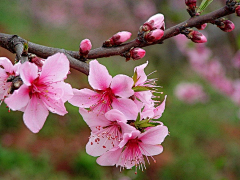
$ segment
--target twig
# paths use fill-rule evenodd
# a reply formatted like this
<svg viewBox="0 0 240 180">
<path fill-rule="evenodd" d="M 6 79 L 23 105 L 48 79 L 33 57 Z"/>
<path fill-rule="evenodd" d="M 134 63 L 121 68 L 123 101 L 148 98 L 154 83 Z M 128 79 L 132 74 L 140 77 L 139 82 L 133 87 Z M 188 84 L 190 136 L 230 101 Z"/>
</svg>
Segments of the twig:
<svg viewBox="0 0 240 180">
<path fill-rule="evenodd" d="M 163 41 L 179 34 L 181 28 L 193 27 L 206 23 L 210 23 L 219 18 L 231 14 L 235 12 L 227 6 L 224 7 L 212 12 L 205 15 L 199 16 L 194 17 L 175 26 L 169 28 L 164 31 L 164 36 L 158 41 L 150 45 L 159 44 L 163 43 Z M 88 65 L 84 62 L 80 61 L 79 51 L 72 51 L 40 45 L 30 42 L 28 42 L 28 52 L 36 55 L 42 58 L 46 58 L 58 52 L 65 53 L 69 59 L 72 68 L 80 71 L 87 75 L 88 75 L 89 71 Z M 93 59 L 112 56 L 120 55 L 134 47 L 145 47 L 149 45 L 139 41 L 138 42 L 137 38 L 129 42 L 116 47 L 106 48 L 102 47 L 91 50 L 88 55 L 88 59 Z M 16 54 L 16 51 L 12 49 L 10 40 L 15 36 L 7 34 L 0 33 L 0 46 Z M 23 43 L 27 41 L 17 36 L 18 37 L 18 41 Z"/>
</svg>

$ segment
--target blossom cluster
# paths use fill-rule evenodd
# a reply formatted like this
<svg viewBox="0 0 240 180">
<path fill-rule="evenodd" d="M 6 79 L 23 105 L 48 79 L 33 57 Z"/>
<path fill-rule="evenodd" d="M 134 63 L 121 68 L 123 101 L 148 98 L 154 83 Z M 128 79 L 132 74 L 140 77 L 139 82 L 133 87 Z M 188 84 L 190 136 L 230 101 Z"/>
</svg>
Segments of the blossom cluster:
<svg viewBox="0 0 240 180">
<path fill-rule="evenodd" d="M 68 101 L 72 104 L 79 107 L 79 111 L 85 121 L 91 129 L 91 135 L 85 149 L 89 155 L 98 156 L 97 163 L 104 166 L 112 166 L 114 165 L 129 169 L 134 166 L 143 169 L 145 166 L 144 157 L 160 154 L 163 150 L 162 146 L 160 145 L 168 134 L 168 129 L 161 122 L 154 120 L 160 118 L 165 108 L 165 104 L 166 96 L 164 101 L 157 105 L 158 101 L 154 100 L 155 96 L 153 94 L 156 90 L 155 79 L 147 79 L 147 75 L 145 74 L 144 70 L 148 63 L 135 67 L 133 77 L 120 74 L 113 77 L 109 74 L 105 66 L 101 65 L 97 60 L 90 61 L 90 70 L 88 78 L 89 83 L 93 90 L 85 88 L 80 90 L 76 89 L 73 89 L 74 96 Z"/>
<path fill-rule="evenodd" d="M 98 164 L 105 166 L 110 166 L 114 165 L 129 169 L 134 166 L 144 168 L 145 166 L 144 157 L 160 154 L 163 150 L 161 145 L 168 133 L 167 127 L 160 122 L 155 120 L 161 117 L 164 110 L 166 97 L 162 102 L 156 100 L 155 94 L 157 90 L 155 83 L 155 79 L 148 79 L 144 71 L 148 63 L 135 67 L 133 77 L 120 74 L 113 77 L 109 74 L 107 69 L 96 60 L 92 60 L 89 64 L 90 68 L 88 79 L 93 90 L 85 88 L 80 90 L 72 88 L 70 84 L 64 82 L 69 72 L 69 62 L 66 56 L 60 52 L 46 59 L 41 59 L 37 57 L 33 57 L 28 61 L 21 64 L 20 62 L 13 65 L 9 59 L 5 58 L 0 58 L 0 99 L 6 103 L 9 108 L 14 111 L 18 110 L 23 112 L 23 120 L 25 124 L 32 132 L 37 133 L 43 126 L 47 118 L 49 111 L 64 116 L 67 112 L 64 103 L 68 101 L 72 104 L 79 107 L 79 112 L 92 131 L 86 149 L 87 153 L 93 156 L 100 156 L 97 160 Z"/>
<path fill-rule="evenodd" d="M 182 101 L 189 104 L 194 104 L 200 102 L 205 103 L 208 99 L 208 95 L 204 92 L 203 88 L 200 84 L 196 83 L 182 82 L 177 85 L 174 92 L 177 98 Z"/>
<path fill-rule="evenodd" d="M 194 70 L 211 84 L 216 90 L 229 97 L 232 101 L 238 105 L 240 105 L 240 95 L 239 87 L 240 78 L 230 79 L 227 75 L 226 69 L 220 61 L 219 57 L 213 55 L 212 51 L 207 47 L 203 44 L 196 44 L 191 48 L 188 47 L 188 41 L 183 35 L 179 35 L 175 38 L 178 49 L 189 59 L 189 61 L 191 66 Z M 232 67 L 232 71 L 239 69 L 240 55 L 240 51 L 238 51 L 232 59 L 232 60 L 227 62 Z"/>
</svg>

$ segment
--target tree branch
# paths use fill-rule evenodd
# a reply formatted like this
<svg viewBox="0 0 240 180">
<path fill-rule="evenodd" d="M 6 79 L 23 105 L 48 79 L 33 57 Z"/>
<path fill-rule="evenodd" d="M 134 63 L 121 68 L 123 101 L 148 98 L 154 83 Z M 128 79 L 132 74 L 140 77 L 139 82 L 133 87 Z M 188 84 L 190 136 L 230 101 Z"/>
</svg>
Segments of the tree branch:
<svg viewBox="0 0 240 180">
<path fill-rule="evenodd" d="M 190 27 L 195 27 L 202 24 L 206 23 L 210 23 L 214 22 L 214 20 L 227 15 L 234 13 L 232 9 L 227 6 L 224 7 L 212 12 L 205 15 L 199 16 L 194 17 L 175 26 L 169 28 L 164 31 L 164 36 L 158 41 L 151 44 L 147 44 L 143 42 L 140 42 L 137 38 L 128 43 L 123 44 L 116 47 L 107 47 L 109 48 L 102 47 L 91 50 L 88 55 L 88 59 L 93 59 L 112 56 L 120 55 L 125 52 L 130 50 L 133 47 L 144 47 L 156 44 L 161 44 L 165 40 L 177 35 L 180 34 L 180 29 Z M 46 58 L 58 52 L 61 52 L 66 54 L 70 62 L 71 67 L 82 72 L 88 76 L 89 68 L 87 63 L 80 61 L 80 56 L 78 51 L 72 51 L 40 45 L 30 42 L 28 42 L 28 52 L 35 54 L 39 57 Z M 16 54 L 16 52 L 11 46 L 11 40 L 14 36 L 8 34 L 0 33 L 0 46 Z M 23 43 L 27 41 L 19 37 L 18 36 L 18 40 Z"/>
</svg>

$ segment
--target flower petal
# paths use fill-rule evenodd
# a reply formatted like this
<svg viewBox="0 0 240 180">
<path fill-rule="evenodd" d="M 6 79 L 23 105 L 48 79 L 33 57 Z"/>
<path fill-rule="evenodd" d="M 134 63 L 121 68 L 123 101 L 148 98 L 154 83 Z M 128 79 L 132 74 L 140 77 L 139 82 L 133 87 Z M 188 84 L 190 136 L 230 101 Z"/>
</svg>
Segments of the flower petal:
<svg viewBox="0 0 240 180">
<path fill-rule="evenodd" d="M 53 113 L 55 113 L 59 115 L 63 115 L 62 116 L 66 114 L 67 112 L 66 107 L 65 109 L 64 103 L 61 99 L 55 100 L 57 99 L 52 99 L 49 97 L 41 96 L 41 99 L 46 107 L 47 107 L 47 109 Z"/>
<path fill-rule="evenodd" d="M 19 69 L 20 73 L 20 76 L 24 84 L 28 85 L 26 86 L 31 86 L 32 82 L 38 77 L 38 68 L 35 64 L 28 62 L 26 62 L 22 64 Z"/>
<path fill-rule="evenodd" d="M 9 93 L 8 92 L 9 88 L 10 88 L 12 83 L 11 82 L 7 82 L 8 75 L 6 74 L 5 70 L 0 68 L 0 100 L 4 99 Z M 1 101 L 0 103 L 1 105 Z"/>
<path fill-rule="evenodd" d="M 113 100 L 112 105 L 113 109 L 117 109 L 123 113 L 129 121 L 130 120 L 136 120 L 138 113 L 138 109 L 136 105 L 132 100 L 123 98 L 117 98 Z"/>
<path fill-rule="evenodd" d="M 162 153 L 163 149 L 162 145 L 153 145 L 145 144 L 141 143 L 141 148 L 140 148 L 143 155 L 150 156 L 158 155 L 158 154 Z"/>
<path fill-rule="evenodd" d="M 29 90 L 28 85 L 27 87 L 24 83 L 19 89 L 14 91 L 15 92 L 4 100 L 4 101 L 10 109 L 15 110 L 13 111 L 18 110 L 19 110 L 26 106 L 27 106 L 28 103 L 30 99 L 29 94 Z"/>
<path fill-rule="evenodd" d="M 147 76 L 144 71 L 145 68 L 148 64 L 148 60 L 147 62 L 134 68 L 134 73 L 137 72 L 137 83 L 136 81 L 135 86 L 144 84 L 147 79 Z"/>
<path fill-rule="evenodd" d="M 124 123 L 128 122 L 127 121 L 127 120 L 124 114 L 118 110 L 116 109 L 111 109 L 113 110 L 109 110 L 105 115 L 106 118 L 111 121 L 120 121 Z"/>
<path fill-rule="evenodd" d="M 53 82 L 60 81 L 66 78 L 67 75 L 69 71 L 69 62 L 65 54 L 61 53 L 57 53 L 52 56 L 48 57 L 44 63 L 44 64 L 42 67 L 42 71 L 39 79 L 42 81 L 49 82 Z"/>
<path fill-rule="evenodd" d="M 98 131 L 98 130 L 95 128 L 100 126 L 103 127 L 108 126 L 110 122 L 110 121 L 105 118 L 104 114 L 100 114 L 90 111 L 85 110 L 87 109 L 79 108 L 79 112 L 82 116 L 84 120 L 88 125 L 94 133 Z"/>
<path fill-rule="evenodd" d="M 96 160 L 99 165 L 104 166 L 112 166 L 114 165 L 119 161 L 122 150 L 122 149 L 117 147 L 115 148 L 114 148 L 105 153 L 98 158 L 96 159 L 98 160 Z"/>
<path fill-rule="evenodd" d="M 85 88 L 80 90 L 77 89 L 73 89 L 73 93 L 74 95 L 71 99 L 67 100 L 70 101 L 68 102 L 75 106 L 84 108 L 88 108 L 93 105 L 97 103 L 99 100 L 100 96 L 101 95 L 89 89 Z"/>
<path fill-rule="evenodd" d="M 125 75 L 119 75 L 115 76 L 112 80 L 112 82 L 110 86 L 112 90 L 113 93 L 118 96 L 127 98 L 133 95 L 134 93 L 134 91 L 132 89 L 133 83 L 134 85 L 133 79 Z"/>
<path fill-rule="evenodd" d="M 96 60 L 93 60 L 89 63 L 90 67 L 88 79 L 89 83 L 93 89 L 102 90 L 104 90 L 109 87 L 112 80 L 112 76 L 109 73 L 106 67 L 102 65 Z"/>
<path fill-rule="evenodd" d="M 7 72 L 12 73 L 14 68 L 13 69 L 13 64 L 12 63 L 8 58 L 4 57 L 0 57 L 0 66 L 2 66 L 5 70 Z"/>
<path fill-rule="evenodd" d="M 164 140 L 165 138 L 168 134 L 168 129 L 167 127 L 162 125 L 158 125 L 158 126 L 153 127 L 144 132 L 145 133 L 140 134 L 138 138 L 143 142 L 141 143 L 154 145 L 161 144 Z"/>
<path fill-rule="evenodd" d="M 165 108 L 165 104 L 167 96 L 166 94 L 164 101 L 158 106 L 154 109 L 154 119 L 157 119 L 161 117 L 163 112 L 164 112 Z"/>
<path fill-rule="evenodd" d="M 60 93 L 60 90 L 59 93 L 61 94 L 56 95 L 59 96 L 59 98 L 61 98 L 64 103 L 68 100 L 72 98 L 73 96 L 73 91 L 71 85 L 62 81 L 59 82 L 50 84 L 52 85 L 50 86 L 53 88 L 50 88 L 50 90 L 52 89 L 54 92 L 56 94 L 56 90 L 58 90 L 60 89 L 62 93 Z M 56 99 L 55 97 L 54 99 Z"/>
<path fill-rule="evenodd" d="M 49 112 L 45 106 L 40 99 L 35 96 L 32 96 L 32 97 L 27 106 L 27 107 L 24 112 L 23 119 L 25 124 L 31 131 L 35 133 L 39 132 L 39 131 L 43 126 L 49 113 Z"/>
<path fill-rule="evenodd" d="M 126 123 L 119 121 L 118 123 L 121 127 L 122 134 L 129 133 L 133 132 L 131 131 L 136 131 L 136 128 Z"/>
<path fill-rule="evenodd" d="M 93 135 L 95 134 L 91 133 L 91 137 L 90 137 L 89 141 L 86 146 L 86 152 L 90 155 L 95 156 L 99 156 L 103 154 L 114 147 L 116 147 L 118 145 L 119 141 L 117 139 L 113 139 L 109 140 L 107 136 L 100 137 L 97 135 Z"/>
<path fill-rule="evenodd" d="M 153 104 L 153 100 L 151 99 L 153 95 L 154 94 L 150 91 L 141 91 L 139 92 L 135 92 L 134 95 L 138 99 L 145 104 Z"/>
</svg>

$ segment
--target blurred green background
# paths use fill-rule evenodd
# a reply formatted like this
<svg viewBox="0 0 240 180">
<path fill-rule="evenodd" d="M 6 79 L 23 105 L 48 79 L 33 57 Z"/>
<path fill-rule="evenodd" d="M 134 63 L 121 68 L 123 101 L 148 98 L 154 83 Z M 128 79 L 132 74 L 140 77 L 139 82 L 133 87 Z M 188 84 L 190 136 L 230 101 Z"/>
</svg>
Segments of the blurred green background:
<svg viewBox="0 0 240 180">
<path fill-rule="evenodd" d="M 47 179 L 79 179 L 83 180 L 98 179 L 108 180 L 112 179 L 121 180 L 176 179 L 197 180 L 204 179 L 223 180 L 228 179 L 235 180 L 240 179 L 240 123 L 239 106 L 235 105 L 229 98 L 221 94 L 206 81 L 192 70 L 186 58 L 179 51 L 173 40 L 169 39 L 161 45 L 157 45 L 144 48 L 147 52 L 145 57 L 138 61 L 132 61 L 126 62 L 122 57 L 114 57 L 98 59 L 102 64 L 106 65 L 113 76 L 120 73 L 132 76 L 134 67 L 149 60 L 149 65 L 146 70 L 147 74 L 155 70 L 158 71 L 149 77 L 158 79 L 158 85 L 162 86 L 162 90 L 167 96 L 166 109 L 160 120 L 169 128 L 170 134 L 163 143 L 164 150 L 162 154 L 155 156 L 156 164 L 152 160 L 143 173 L 140 169 L 136 176 L 133 170 L 125 170 L 120 173 L 119 167 L 101 167 L 95 162 L 96 158 L 86 155 L 85 148 L 90 133 L 89 129 L 78 113 L 78 109 L 67 103 L 66 106 L 69 113 L 63 117 L 51 113 L 42 130 L 37 134 L 31 133 L 23 124 L 21 112 L 9 112 L 4 103 L 0 106 L 0 179 L 34 179 L 38 180 Z M 133 32 L 132 38 L 136 37 L 139 26 L 155 13 L 160 12 L 165 15 L 166 23 L 166 28 L 170 27 L 187 19 L 188 15 L 185 9 L 184 0 L 177 0 L 133 1 L 129 0 L 117 1 L 111 0 L 93 1 L 74 0 L 68 1 L 64 0 L 54 1 L 27 0 L 9 1 L 0 0 L 0 32 L 11 34 L 16 34 L 34 43 L 77 51 L 81 39 L 90 38 L 94 48 L 100 47 L 102 42 L 119 31 L 126 30 Z M 205 32 L 208 36 L 208 45 L 216 56 L 222 56 L 221 45 L 228 47 L 224 53 L 233 56 L 236 50 L 236 46 L 240 47 L 240 22 L 234 15 L 229 16 L 235 22 L 236 28 L 231 35 L 221 32 L 217 27 L 209 25 Z M 183 81 L 196 82 L 202 85 L 209 96 L 209 101 L 205 103 L 187 104 L 178 100 L 174 94 L 174 90 L 177 84 Z M 73 69 L 67 80 L 75 88 L 89 87 L 86 76 Z M 15 56 L 4 49 L 0 48 L 0 57 L 5 56 L 13 61 Z M 217 1 L 210 5 L 206 13 L 216 9 L 222 6 L 222 1 Z"/>
</svg>

